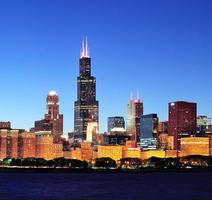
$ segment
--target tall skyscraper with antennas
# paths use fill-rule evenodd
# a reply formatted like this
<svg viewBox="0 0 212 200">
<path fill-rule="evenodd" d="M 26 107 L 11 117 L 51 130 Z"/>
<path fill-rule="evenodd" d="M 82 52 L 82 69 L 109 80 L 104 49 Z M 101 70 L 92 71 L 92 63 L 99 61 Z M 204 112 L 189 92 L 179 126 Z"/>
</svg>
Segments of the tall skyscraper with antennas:
<svg viewBox="0 0 212 200">
<path fill-rule="evenodd" d="M 89 51 L 88 47 L 87 36 L 85 39 L 83 38 L 82 46 L 79 63 L 80 63 L 79 71 L 79 75 L 77 79 L 77 101 L 75 101 L 74 114 L 74 139 L 80 142 L 86 140 L 86 134 L 88 122 L 99 122 L 99 105 L 97 100 L 96 99 L 96 78 L 92 76 L 91 75 L 91 60 Z"/>
<path fill-rule="evenodd" d="M 133 138 L 132 139 L 138 142 L 139 142 L 140 138 L 140 121 L 141 117 L 143 114 L 143 103 L 140 98 L 138 93 L 137 95 L 137 99 L 133 99 L 132 93 L 130 99 L 130 100 L 127 106 L 127 132 L 133 136 Z"/>
</svg>

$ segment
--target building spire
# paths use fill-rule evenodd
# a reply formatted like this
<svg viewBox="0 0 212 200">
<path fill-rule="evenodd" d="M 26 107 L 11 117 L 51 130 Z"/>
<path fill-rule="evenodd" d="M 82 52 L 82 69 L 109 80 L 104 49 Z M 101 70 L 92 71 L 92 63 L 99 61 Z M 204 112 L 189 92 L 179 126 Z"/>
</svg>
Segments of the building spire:
<svg viewBox="0 0 212 200">
<path fill-rule="evenodd" d="M 81 51 L 80 56 L 80 58 L 89 58 L 90 57 L 88 44 L 87 35 L 84 40 L 84 36 L 83 38 Z"/>
<path fill-rule="evenodd" d="M 88 44 L 87 35 L 85 39 L 86 40 L 85 49 L 86 57 L 90 57 L 89 52 Z"/>
</svg>

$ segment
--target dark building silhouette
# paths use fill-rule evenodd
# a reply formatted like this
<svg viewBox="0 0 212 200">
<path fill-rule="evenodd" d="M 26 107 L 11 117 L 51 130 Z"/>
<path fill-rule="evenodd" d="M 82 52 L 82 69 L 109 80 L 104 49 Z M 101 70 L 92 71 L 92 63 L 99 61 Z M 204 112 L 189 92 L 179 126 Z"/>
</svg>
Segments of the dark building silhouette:
<svg viewBox="0 0 212 200">
<path fill-rule="evenodd" d="M 53 135 L 54 141 L 54 142 L 58 142 L 62 139 L 60 138 L 63 133 L 63 115 L 61 114 L 59 114 L 59 97 L 57 93 L 53 91 L 50 91 L 46 99 L 47 107 L 47 114 L 45 114 L 44 119 L 36 121 L 35 122 L 35 126 L 32 130 L 36 132 L 39 131 L 51 131 Z"/>
<path fill-rule="evenodd" d="M 174 149 L 180 149 L 180 138 L 186 136 L 194 135 L 196 134 L 197 116 L 197 104 L 195 103 L 180 101 L 175 102 L 169 103 L 169 112 L 168 129 L 168 133 L 170 136 L 174 136 Z"/>
<path fill-rule="evenodd" d="M 9 121 L 6 122 L 0 121 L 0 129 L 11 129 L 11 122 Z"/>
<path fill-rule="evenodd" d="M 124 128 L 125 130 L 125 122 L 124 117 L 118 116 L 114 116 L 116 117 L 108 117 L 108 132 L 109 132 L 114 128 Z"/>
<path fill-rule="evenodd" d="M 79 62 L 80 64 L 79 75 L 77 79 L 77 101 L 75 101 L 74 116 L 74 140 L 78 141 L 82 141 L 86 140 L 86 136 L 87 126 L 88 122 L 97 122 L 98 124 L 99 118 L 98 120 L 99 107 L 98 102 L 96 99 L 96 78 L 92 76 L 91 75 L 91 59 L 89 53 L 87 41 L 87 37 L 85 43 L 84 42 L 84 38 L 83 40 L 81 54 Z"/>
</svg>

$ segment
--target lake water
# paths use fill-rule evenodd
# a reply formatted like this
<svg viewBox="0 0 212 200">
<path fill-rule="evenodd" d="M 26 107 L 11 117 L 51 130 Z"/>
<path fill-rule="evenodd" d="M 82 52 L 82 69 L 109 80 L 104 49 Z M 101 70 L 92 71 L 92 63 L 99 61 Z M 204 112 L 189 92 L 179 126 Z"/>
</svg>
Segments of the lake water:
<svg viewBox="0 0 212 200">
<path fill-rule="evenodd" d="M 0 173 L 0 200 L 38 200 L 42 199 L 47 200 L 64 200 L 62 199 L 71 200 L 115 200 L 113 199 L 122 200 L 168 200 L 212 200 L 212 173 L 205 172 L 199 173 L 178 173 L 174 172 L 175 173 L 95 173 Z"/>
</svg>

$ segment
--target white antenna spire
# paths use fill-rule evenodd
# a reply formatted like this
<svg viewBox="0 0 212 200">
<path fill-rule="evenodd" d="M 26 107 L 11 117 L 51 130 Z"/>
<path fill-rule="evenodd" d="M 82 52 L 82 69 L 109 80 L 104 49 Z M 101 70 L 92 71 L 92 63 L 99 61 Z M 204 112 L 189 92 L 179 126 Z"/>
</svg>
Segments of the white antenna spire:
<svg viewBox="0 0 212 200">
<path fill-rule="evenodd" d="M 81 50 L 80 57 L 80 58 L 85 57 L 85 48 L 84 41 L 84 37 L 83 37 Z"/>
<path fill-rule="evenodd" d="M 89 52 L 88 44 L 87 35 L 86 37 L 85 50 L 85 57 L 90 57 Z"/>
<path fill-rule="evenodd" d="M 89 58 L 90 57 L 89 52 L 88 44 L 87 37 L 87 35 L 84 40 L 84 36 L 83 38 L 81 51 L 80 56 L 80 58 Z"/>
</svg>

